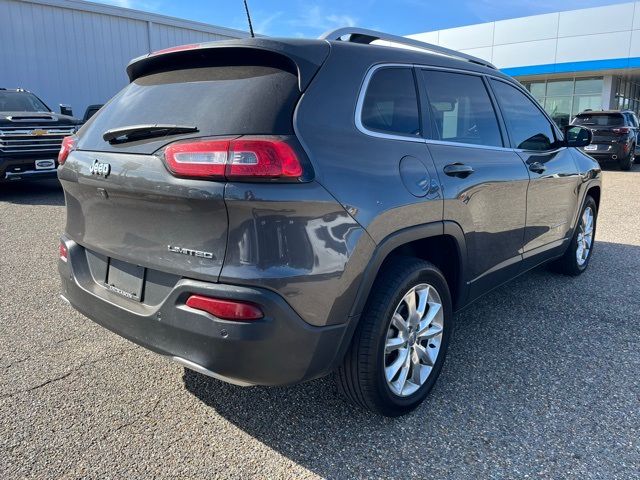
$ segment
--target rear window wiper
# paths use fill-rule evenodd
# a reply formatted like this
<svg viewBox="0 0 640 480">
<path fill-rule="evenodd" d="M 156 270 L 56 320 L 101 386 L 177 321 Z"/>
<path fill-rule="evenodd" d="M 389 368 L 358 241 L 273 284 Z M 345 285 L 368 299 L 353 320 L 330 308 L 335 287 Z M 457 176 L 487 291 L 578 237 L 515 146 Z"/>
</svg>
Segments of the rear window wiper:
<svg viewBox="0 0 640 480">
<path fill-rule="evenodd" d="M 158 136 L 174 135 L 176 134 L 198 132 L 197 126 L 161 124 L 141 124 L 115 128 L 108 130 L 103 133 L 103 139 L 111 144 L 118 143 L 123 143 L 141 139 L 150 138 Z"/>
</svg>

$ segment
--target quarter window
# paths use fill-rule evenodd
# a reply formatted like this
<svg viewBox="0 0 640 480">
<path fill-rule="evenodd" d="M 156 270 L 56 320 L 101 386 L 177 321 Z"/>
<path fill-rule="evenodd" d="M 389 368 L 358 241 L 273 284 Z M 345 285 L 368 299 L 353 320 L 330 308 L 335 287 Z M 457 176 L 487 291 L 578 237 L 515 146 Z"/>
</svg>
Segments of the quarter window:
<svg viewBox="0 0 640 480">
<path fill-rule="evenodd" d="M 436 139 L 452 142 L 468 144 L 503 147 L 503 143 L 496 115 L 488 93 L 481 77 L 470 75 L 427 70 L 423 70 L 427 93 L 435 128 Z"/>
<path fill-rule="evenodd" d="M 389 67 L 376 71 L 371 78 L 367 89 L 362 108 L 361 122 L 364 127 L 373 131 L 391 134 L 416 137 L 420 135 L 420 127 L 418 103 L 415 84 L 412 69 L 408 68 Z"/>
<path fill-rule="evenodd" d="M 550 150 L 555 142 L 555 137 L 551 124 L 536 105 L 523 93 L 516 88 L 504 82 L 491 79 L 494 92 L 500 105 L 513 147 L 520 149 L 540 151 Z"/>
</svg>

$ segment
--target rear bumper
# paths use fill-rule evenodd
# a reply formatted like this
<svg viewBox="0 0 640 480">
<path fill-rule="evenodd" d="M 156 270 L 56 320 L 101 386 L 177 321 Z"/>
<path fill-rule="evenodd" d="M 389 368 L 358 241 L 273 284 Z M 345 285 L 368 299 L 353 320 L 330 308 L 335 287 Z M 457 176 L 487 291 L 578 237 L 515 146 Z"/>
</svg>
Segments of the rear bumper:
<svg viewBox="0 0 640 480">
<path fill-rule="evenodd" d="M 599 150 L 591 151 L 581 148 L 582 152 L 592 157 L 599 162 L 618 161 L 628 155 L 628 148 L 630 148 L 630 144 L 626 145 L 625 143 L 617 143 L 613 144 L 597 144 Z M 625 151 L 625 144 L 627 148 Z"/>
<path fill-rule="evenodd" d="M 315 327 L 305 323 L 280 296 L 265 289 L 219 284 L 181 278 L 156 305 L 149 305 L 128 299 L 108 290 L 93 279 L 89 270 L 84 249 L 70 240 L 65 240 L 68 250 L 68 262 L 59 261 L 63 295 L 73 307 L 95 322 L 120 335 L 151 350 L 171 358 L 189 368 L 228 382 L 241 385 L 287 385 L 315 378 L 330 372 L 338 362 L 337 358 L 348 324 L 325 327 Z M 241 323 L 222 320 L 204 312 L 187 307 L 185 303 L 190 294 L 195 294 L 246 301 L 260 305 L 266 316 L 258 321 Z"/>
</svg>

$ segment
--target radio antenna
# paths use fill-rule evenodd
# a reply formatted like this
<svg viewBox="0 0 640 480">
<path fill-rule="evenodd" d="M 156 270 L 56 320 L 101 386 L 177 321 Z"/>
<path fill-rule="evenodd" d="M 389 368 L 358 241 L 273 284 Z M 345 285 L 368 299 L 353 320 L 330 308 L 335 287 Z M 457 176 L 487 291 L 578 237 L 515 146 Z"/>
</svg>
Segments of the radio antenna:
<svg viewBox="0 0 640 480">
<path fill-rule="evenodd" d="M 255 35 L 253 29 L 249 8 L 247 2 L 247 0 L 243 0 L 247 18 L 249 27 L 250 34 L 252 38 L 255 38 Z"/>
</svg>

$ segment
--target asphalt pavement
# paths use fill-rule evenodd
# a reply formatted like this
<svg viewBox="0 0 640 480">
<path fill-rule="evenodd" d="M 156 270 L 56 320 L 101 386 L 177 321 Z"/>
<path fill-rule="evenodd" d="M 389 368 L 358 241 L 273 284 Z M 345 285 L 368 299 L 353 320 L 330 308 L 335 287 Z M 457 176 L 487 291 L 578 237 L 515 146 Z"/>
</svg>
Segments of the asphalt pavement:
<svg viewBox="0 0 640 480">
<path fill-rule="evenodd" d="M 64 199 L 57 182 L 0 185 L 0 478 L 283 478 L 535 478 L 627 479 L 640 477 L 640 165 L 631 172 L 606 171 L 595 249 L 589 271 L 578 278 L 567 278 L 540 267 L 491 293 L 456 316 L 456 330 L 444 370 L 428 401 L 412 414 L 398 419 L 382 418 L 350 406 L 337 395 L 330 377 L 289 388 L 234 387 L 186 370 L 95 325 L 60 300 L 57 267 L 58 237 L 65 227 Z"/>
</svg>

